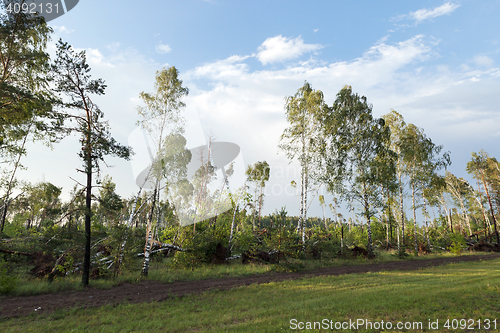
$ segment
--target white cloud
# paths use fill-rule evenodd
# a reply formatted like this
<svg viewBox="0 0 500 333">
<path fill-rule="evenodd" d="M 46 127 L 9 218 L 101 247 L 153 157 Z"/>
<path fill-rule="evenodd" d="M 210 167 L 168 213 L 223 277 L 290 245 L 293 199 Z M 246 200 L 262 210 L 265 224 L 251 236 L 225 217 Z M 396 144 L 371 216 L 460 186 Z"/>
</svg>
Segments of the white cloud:
<svg viewBox="0 0 500 333">
<path fill-rule="evenodd" d="M 258 49 L 257 58 L 263 65 L 270 63 L 293 59 L 297 58 L 306 52 L 311 52 L 323 48 L 323 46 L 319 44 L 305 44 L 301 36 L 294 38 L 287 38 L 280 35 L 273 37 L 267 38 Z"/>
<path fill-rule="evenodd" d="M 161 54 L 165 54 L 171 52 L 172 49 L 171 48 L 168 44 L 164 44 L 160 43 L 156 46 L 156 52 Z"/>
<path fill-rule="evenodd" d="M 414 64 L 421 66 L 432 54 L 433 42 L 419 35 L 404 41 L 390 44 L 386 41 L 376 44 L 359 57 L 349 61 L 324 63 L 312 62 L 302 62 L 278 69 L 253 70 L 248 60 L 251 56 L 236 55 L 194 68 L 183 75 L 184 82 L 191 90 L 185 104 L 197 109 L 206 133 L 213 133 L 218 141 L 234 142 L 240 146 L 246 164 L 266 160 L 271 166 L 272 175 L 268 187 L 267 203 L 269 207 L 293 206 L 297 198 L 291 194 L 286 195 L 279 191 L 293 192 L 289 185 L 292 179 L 298 180 L 298 170 L 294 164 L 288 167 L 288 161 L 283 153 L 277 154 L 280 137 L 287 125 L 284 113 L 284 97 L 295 94 L 306 80 L 316 89 L 323 90 L 327 103 L 331 105 L 337 92 L 346 84 L 352 85 L 355 91 L 368 97 L 369 102 L 373 103 L 378 116 L 389 112 L 391 107 L 396 108 L 406 103 L 417 101 L 423 96 L 437 94 L 448 87 L 452 81 L 447 79 L 438 80 L 439 74 L 428 76 L 425 65 L 419 72 L 415 71 Z M 290 169 L 289 175 L 276 175 L 277 169 L 281 168 Z M 196 86 L 202 81 L 210 83 L 202 89 Z"/>
<path fill-rule="evenodd" d="M 454 3 L 448 2 L 440 6 L 432 9 L 421 9 L 414 12 L 408 13 L 408 17 L 414 20 L 418 23 L 420 23 L 426 20 L 444 15 L 448 15 L 457 9 L 461 5 Z"/>
<path fill-rule="evenodd" d="M 426 9 L 426 8 L 415 11 L 408 14 L 402 15 L 397 16 L 392 18 L 393 21 L 410 20 L 414 21 L 416 25 L 424 21 L 441 16 L 450 14 L 462 5 L 455 3 L 447 2 L 442 5 L 438 7 L 431 9 Z M 393 29 L 388 31 L 393 32 Z"/>
<path fill-rule="evenodd" d="M 479 55 L 474 57 L 474 62 L 478 65 L 486 67 L 490 67 L 493 66 L 494 62 L 495 61 L 491 58 L 487 56 L 483 55 Z"/>
<path fill-rule="evenodd" d="M 67 28 L 64 26 L 54 26 L 54 31 L 58 34 L 69 34 L 73 32 L 75 31 Z"/>
<path fill-rule="evenodd" d="M 329 105 L 334 101 L 336 93 L 346 84 L 350 84 L 355 92 L 367 96 L 369 102 L 373 104 L 375 117 L 385 114 L 392 108 L 403 114 L 407 121 L 425 129 L 425 133 L 437 144 L 443 144 L 445 150 L 452 150 L 454 164 L 463 166 L 471 152 L 463 149 L 464 142 L 470 142 L 471 149 L 479 150 L 481 144 L 490 140 L 500 119 L 495 110 L 500 98 L 495 92 L 500 88 L 497 76 L 500 71 L 494 67 L 480 71 L 462 70 L 455 71 L 448 66 L 430 65 L 428 59 L 439 59 L 436 49 L 438 44 L 432 38 L 419 35 L 393 44 L 384 38 L 357 58 L 348 61 L 324 63 L 298 63 L 278 69 L 253 70 L 247 60 L 250 56 L 234 56 L 194 68 L 185 74 L 185 84 L 191 88 L 201 81 L 210 83 L 204 88 L 192 89 L 187 104 L 196 108 L 200 114 L 205 130 L 216 135 L 217 140 L 237 143 L 241 148 L 247 164 L 265 160 L 271 165 L 271 169 L 287 165 L 287 160 L 282 153 L 277 155 L 280 136 L 287 125 L 284 115 L 284 97 L 293 95 L 306 79 L 314 88 L 322 90 Z M 284 189 L 293 177 L 278 177 L 271 171 L 272 175 L 268 188 L 270 192 L 267 198 L 270 207 L 291 206 L 297 198 L 278 194 L 280 189 Z"/>
<path fill-rule="evenodd" d="M 193 70 L 189 71 L 186 75 L 190 78 L 198 78 L 207 77 L 218 80 L 223 79 L 239 77 L 243 73 L 248 72 L 248 65 L 242 62 L 251 56 L 240 56 L 234 55 L 226 59 L 221 60 L 211 63 L 206 64 L 202 66 L 197 67 Z"/>
<path fill-rule="evenodd" d="M 472 150 L 494 150 L 492 137 L 497 132 L 500 116 L 495 110 L 500 101 L 500 70 L 489 60 L 480 56 L 473 59 L 477 65 L 492 65 L 486 68 L 474 68 L 474 61 L 456 71 L 450 66 L 437 66 L 428 59 L 438 60 L 435 41 L 421 34 L 399 42 L 390 42 L 388 38 L 383 38 L 356 58 L 345 61 L 323 63 L 311 61 L 293 63 L 285 68 L 257 70 L 252 69 L 250 59 L 256 55 L 233 55 L 225 59 L 209 62 L 180 74 L 184 84 L 191 91 L 185 101 L 188 107 L 198 110 L 205 133 L 212 132 L 218 141 L 234 142 L 240 146 L 246 164 L 266 160 L 271 166 L 271 178 L 267 187 L 266 206 L 274 208 L 287 205 L 291 215 L 296 215 L 297 197 L 291 194 L 290 179 L 298 180 L 298 172 L 292 163 L 290 174 L 276 174 L 278 168 L 288 168 L 288 161 L 283 153 L 277 154 L 280 136 L 288 125 L 284 116 L 284 97 L 295 94 L 306 80 L 316 89 L 322 90 L 329 105 L 334 101 L 336 93 L 346 84 L 352 85 L 354 91 L 367 97 L 374 107 L 374 116 L 381 116 L 393 108 L 405 116 L 405 120 L 425 129 L 425 133 L 436 143 L 444 145 L 444 150 L 451 150 L 454 164 L 462 168 Z M 154 74 L 162 65 L 144 57 L 135 50 L 122 50 L 118 44 L 113 51 L 92 49 L 87 50 L 94 78 L 103 77 L 108 85 L 105 96 L 95 100 L 105 113 L 119 142 L 125 143 L 136 119 L 135 105 L 140 104 L 139 91 L 153 92 Z M 116 189 L 126 196 L 136 190 L 128 162 L 110 160 L 118 166 L 111 170 L 116 184 L 125 184 Z M 59 179 L 61 174 L 73 176 L 75 165 L 79 165 L 77 160 L 63 170 L 60 162 L 55 162 L 50 167 L 58 172 L 51 176 L 50 169 L 46 169 L 47 178 Z M 297 39 L 288 39 L 278 36 L 286 44 L 304 44 Z M 267 64 L 284 57 L 268 55 Z M 62 161 L 63 157 L 44 157 L 48 161 Z M 34 163 L 31 171 L 39 166 Z M 465 143 L 471 150 L 464 149 Z M 78 151 L 77 143 L 73 151 Z"/>
</svg>

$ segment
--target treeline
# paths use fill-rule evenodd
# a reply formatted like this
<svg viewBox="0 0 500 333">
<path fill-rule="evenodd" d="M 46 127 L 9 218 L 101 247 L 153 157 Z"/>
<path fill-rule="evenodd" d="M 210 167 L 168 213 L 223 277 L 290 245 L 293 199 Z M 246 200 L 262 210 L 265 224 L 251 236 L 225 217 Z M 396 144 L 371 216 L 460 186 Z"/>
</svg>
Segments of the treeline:
<svg viewBox="0 0 500 333">
<path fill-rule="evenodd" d="M 175 66 L 157 71 L 154 93 L 140 93 L 144 106 L 138 108 L 139 122 L 143 131 L 153 138 L 155 155 L 145 171 L 137 194 L 129 198 L 120 197 L 111 178 L 100 179 L 101 169 L 105 156 L 114 155 L 128 160 L 134 152 L 113 139 L 103 113 L 92 100 L 93 96 L 104 94 L 106 86 L 102 79 L 92 79 L 84 51 L 77 52 L 65 42 L 58 41 L 56 59 L 51 60 L 45 50 L 52 31 L 40 17 L 20 13 L 11 19 L 1 16 L 0 53 L 2 61 L 0 104 L 0 153 L 2 157 L 0 247 L 3 259 L 14 263 L 18 255 L 29 257 L 36 266 L 30 272 L 37 277 L 82 273 L 82 283 L 87 286 L 90 278 L 116 275 L 125 269 L 141 267 L 141 275 L 148 276 L 151 258 L 165 256 L 169 265 L 188 267 L 206 263 L 224 263 L 241 256 L 243 262 L 256 261 L 282 263 L 291 258 L 325 258 L 361 254 L 371 258 L 376 255 L 375 248 L 395 249 L 398 256 L 405 257 L 409 248 L 416 254 L 440 248 L 458 251 L 467 246 L 498 250 L 499 239 L 497 221 L 500 211 L 500 163 L 483 151 L 473 154 L 465 169 L 478 181 L 472 185 L 445 170 L 451 162 L 449 154 L 427 137 L 422 129 L 405 122 L 401 114 L 393 111 L 379 119 L 373 117 L 367 98 L 354 93 L 349 85 L 342 88 L 331 106 L 324 101 L 323 93 L 306 82 L 295 95 L 286 98 L 285 113 L 289 125 L 282 134 L 279 150 L 301 165 L 300 180 L 294 180 L 291 185 L 300 186 L 299 216 L 291 216 L 285 207 L 263 217 L 264 188 L 272 173 L 272 166 L 264 161 L 247 166 L 247 183 L 236 191 L 228 191 L 234 166 L 226 167 L 223 179 L 216 179 L 217 164 L 212 155 L 212 139 L 200 155 L 197 170 L 189 175 L 188 165 L 197 157 L 185 146 L 182 98 L 190 92 L 179 79 Z M 76 183 L 66 203 L 60 197 L 63 189 L 47 182 L 32 184 L 16 178 L 29 139 L 41 140 L 50 146 L 72 132 L 80 135 L 81 172 L 86 176 L 85 184 Z M 307 217 L 308 209 L 322 187 L 336 198 L 329 204 L 323 195 L 318 196 L 324 217 Z M 420 208 L 425 221 L 417 221 L 417 212 Z M 333 212 L 333 218 L 325 218 L 327 207 Z M 339 213 L 346 205 L 351 214 Z M 208 185 L 220 182 L 215 190 Z M 404 205 L 410 199 L 410 208 Z"/>
<path fill-rule="evenodd" d="M 413 124 L 406 124 L 402 115 L 393 110 L 379 119 L 372 116 L 372 106 L 365 97 L 353 92 L 349 85 L 341 89 L 332 105 L 326 105 L 321 90 L 314 90 L 307 81 L 294 96 L 287 97 L 285 108 L 289 126 L 282 135 L 280 147 L 291 160 L 298 160 L 301 166 L 300 193 L 300 217 L 297 226 L 304 243 L 306 234 L 304 224 L 307 219 L 307 210 L 310 205 L 309 196 L 323 186 L 336 198 L 348 205 L 349 209 L 364 219 L 367 231 L 367 248 L 369 256 L 373 256 L 371 224 L 374 218 L 388 225 L 391 230 L 395 229 L 398 253 L 403 253 L 406 235 L 406 199 L 411 200 L 410 214 L 413 225 L 413 247 L 416 254 L 419 250 L 419 224 L 417 220 L 417 209 L 421 209 L 424 217 L 422 233 L 429 250 L 431 246 L 429 235 L 430 212 L 437 208 L 439 216 L 447 216 L 449 231 L 453 232 L 453 214 L 458 215 L 455 221 L 457 230 L 470 237 L 481 228 L 484 235 L 490 237 L 493 232 L 499 244 L 496 217 L 499 213 L 498 192 L 500 170 L 498 161 L 483 151 L 473 154 L 465 169 L 478 181 L 477 188 L 472 187 L 468 182 L 448 172 L 442 173 L 451 163 L 450 152 L 442 152 L 443 147 L 434 143 L 422 130 Z M 476 229 L 471 225 L 471 215 L 480 211 L 481 215 L 474 219 Z M 324 197 L 320 196 L 320 203 L 325 207 Z M 459 206 L 453 213 L 450 206 Z M 335 200 L 334 215 L 337 204 Z"/>
</svg>

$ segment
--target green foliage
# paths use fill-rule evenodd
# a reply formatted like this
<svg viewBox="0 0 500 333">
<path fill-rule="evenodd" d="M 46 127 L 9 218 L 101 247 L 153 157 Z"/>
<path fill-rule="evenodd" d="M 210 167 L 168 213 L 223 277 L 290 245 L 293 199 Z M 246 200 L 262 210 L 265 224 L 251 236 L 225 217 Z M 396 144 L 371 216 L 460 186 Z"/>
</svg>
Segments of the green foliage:
<svg viewBox="0 0 500 333">
<path fill-rule="evenodd" d="M 2 259 L 0 259 L 0 295 L 3 295 L 8 294 L 15 290 L 18 284 L 18 278 L 10 271 L 12 270 L 11 265 L 10 265 Z"/>
<path fill-rule="evenodd" d="M 302 245 L 298 243 L 300 239 L 294 227 L 289 227 L 281 225 L 273 226 L 266 229 L 267 231 L 260 237 L 262 246 L 258 246 L 259 249 L 268 252 L 277 251 L 278 263 L 282 263 L 282 259 L 287 260 L 287 258 L 296 258 L 301 251 Z"/>
<path fill-rule="evenodd" d="M 229 211 L 215 218 L 195 224 L 195 232 L 193 226 L 187 226 L 182 228 L 179 237 L 178 237 L 183 248 L 189 249 L 189 251 L 176 251 L 171 264 L 175 267 L 195 267 L 205 263 L 209 263 L 217 261 L 216 254 L 218 245 L 227 248 L 230 231 L 230 227 L 232 216 Z"/>
<path fill-rule="evenodd" d="M 453 253 L 457 255 L 461 254 L 463 249 L 467 246 L 465 239 L 461 234 L 451 234 L 449 238 L 450 238 L 451 242 L 451 246 L 448 247 L 448 250 Z"/>
<path fill-rule="evenodd" d="M 61 125 L 61 116 L 51 108 L 56 101 L 49 87 L 49 55 L 46 51 L 46 47 L 53 29 L 45 23 L 43 17 L 36 15 L 26 14 L 21 11 L 15 13 L 11 20 L 4 10 L 4 1 L 1 5 L 2 11 L 0 18 L 0 56 L 1 60 L 0 72 L 0 155 L 7 150 L 19 152 L 20 147 L 15 143 L 30 131 L 34 131 L 37 138 L 50 142 L 55 140 L 53 128 Z"/>
</svg>

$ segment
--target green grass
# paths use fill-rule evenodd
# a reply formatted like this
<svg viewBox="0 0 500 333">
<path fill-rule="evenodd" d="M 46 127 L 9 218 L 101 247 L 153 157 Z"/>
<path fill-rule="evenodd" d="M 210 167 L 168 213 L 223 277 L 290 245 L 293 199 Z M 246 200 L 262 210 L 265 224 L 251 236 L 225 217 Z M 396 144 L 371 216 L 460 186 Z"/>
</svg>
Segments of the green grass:
<svg viewBox="0 0 500 333">
<path fill-rule="evenodd" d="M 169 299 L 159 303 L 123 304 L 95 309 L 76 309 L 62 310 L 50 315 L 33 315 L 21 318 L 0 321 L 0 331 L 5 332 L 186 332 L 283 332 L 292 331 L 290 322 L 293 318 L 300 322 L 320 322 L 324 319 L 340 322 L 361 319 L 377 322 L 423 322 L 423 330 L 400 330 L 410 332 L 454 332 L 458 330 L 446 330 L 443 325 L 447 319 L 475 319 L 475 331 L 480 331 L 476 320 L 497 319 L 497 332 L 500 327 L 500 259 L 454 264 L 406 272 L 397 271 L 311 278 L 237 288 L 227 291 L 214 291 L 201 294 Z M 439 330 L 427 330 L 428 322 L 439 320 Z M 354 332 L 379 332 L 382 330 L 367 330 L 361 329 Z M 397 328 L 384 332 L 400 332 Z M 335 331 L 348 332 L 352 331 L 348 329 Z"/>
<path fill-rule="evenodd" d="M 441 252 L 417 256 L 411 255 L 405 259 L 399 259 L 395 256 L 394 251 L 379 251 L 375 259 L 339 259 L 305 260 L 293 259 L 289 260 L 290 265 L 241 264 L 240 259 L 234 260 L 229 265 L 201 265 L 192 269 L 176 268 L 169 267 L 164 261 L 152 261 L 149 273 L 148 280 L 170 283 L 177 281 L 187 281 L 233 277 L 261 274 L 271 271 L 288 271 L 293 270 L 308 271 L 320 268 L 379 263 L 394 261 L 416 260 L 445 257 L 453 257 L 457 256 L 449 252 Z M 9 292 L 8 296 L 23 296 L 57 292 L 67 290 L 82 290 L 81 275 L 77 274 L 63 277 L 55 277 L 54 282 L 50 283 L 45 279 L 28 278 L 25 274 L 19 274 L 15 289 Z M 112 278 L 91 280 L 90 287 L 102 289 L 108 289 L 114 286 L 125 283 L 136 283 L 145 279 L 140 276 L 140 269 L 124 271 L 120 276 Z M 465 252 L 461 255 L 475 255 L 486 253 Z M 138 262 L 137 267 L 141 267 L 142 261 Z"/>
</svg>

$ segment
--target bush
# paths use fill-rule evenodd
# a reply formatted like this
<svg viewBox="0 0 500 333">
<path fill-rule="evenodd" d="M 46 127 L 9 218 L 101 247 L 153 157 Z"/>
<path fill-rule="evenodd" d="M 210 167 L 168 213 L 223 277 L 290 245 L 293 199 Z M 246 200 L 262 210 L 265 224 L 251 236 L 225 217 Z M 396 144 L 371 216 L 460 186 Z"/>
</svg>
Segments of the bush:
<svg viewBox="0 0 500 333">
<path fill-rule="evenodd" d="M 18 282 L 18 278 L 12 274 L 11 273 L 11 269 L 7 263 L 2 260 L 1 262 L 0 260 L 0 294 L 4 295 L 10 293 L 16 289 Z"/>
<path fill-rule="evenodd" d="M 451 245 L 447 249 L 451 252 L 457 255 L 460 255 L 463 249 L 467 247 L 467 245 L 465 239 L 462 235 L 458 234 L 452 234 L 451 233 L 450 238 L 452 242 Z"/>
</svg>

